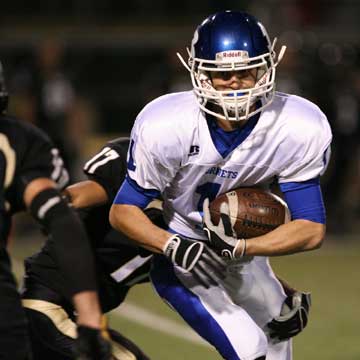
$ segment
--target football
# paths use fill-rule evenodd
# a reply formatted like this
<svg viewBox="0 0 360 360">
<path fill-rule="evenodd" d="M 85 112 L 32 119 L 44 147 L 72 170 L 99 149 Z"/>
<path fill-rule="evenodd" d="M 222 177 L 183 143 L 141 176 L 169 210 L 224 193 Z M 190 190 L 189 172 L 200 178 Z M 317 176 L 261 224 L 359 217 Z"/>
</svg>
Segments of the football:
<svg viewBox="0 0 360 360">
<path fill-rule="evenodd" d="M 249 238 L 263 235 L 273 230 L 282 224 L 290 220 L 290 213 L 286 204 L 282 199 L 268 191 L 258 188 L 239 188 L 220 195 L 211 202 L 209 208 L 212 222 L 216 225 L 219 223 L 220 215 L 220 207 L 223 202 L 228 203 L 231 223 L 234 230 L 239 238 Z"/>
</svg>

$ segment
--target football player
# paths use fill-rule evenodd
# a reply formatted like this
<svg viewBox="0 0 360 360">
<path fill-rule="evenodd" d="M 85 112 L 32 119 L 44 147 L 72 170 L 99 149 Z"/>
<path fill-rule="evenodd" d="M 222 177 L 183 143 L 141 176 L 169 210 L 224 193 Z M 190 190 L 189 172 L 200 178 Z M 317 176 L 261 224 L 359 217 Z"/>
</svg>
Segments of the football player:
<svg viewBox="0 0 360 360">
<path fill-rule="evenodd" d="M 211 15 L 198 26 L 193 36 L 188 62 L 181 60 L 190 73 L 193 91 L 169 94 L 153 100 L 140 112 L 132 129 L 128 160 L 128 174 L 120 188 L 110 212 L 110 221 L 114 228 L 122 231 L 138 243 L 156 252 L 151 273 L 151 279 L 157 292 L 203 337 L 227 360 L 290 360 L 292 356 L 291 340 L 273 341 L 269 335 L 266 324 L 280 313 L 286 294 L 272 271 L 267 257 L 289 254 L 315 249 L 321 246 L 325 232 L 325 212 L 319 180 L 328 163 L 332 135 L 327 119 L 316 105 L 301 97 L 275 92 L 275 71 L 286 49 L 282 47 L 277 57 L 275 50 L 275 40 L 271 43 L 263 25 L 250 14 L 234 11 L 225 11 Z M 291 211 L 291 221 L 260 237 L 241 240 L 224 233 L 222 222 L 216 227 L 206 217 L 203 225 L 203 211 L 208 214 L 207 204 L 219 194 L 241 187 L 255 186 L 267 188 L 276 180 Z M 142 210 L 151 200 L 159 195 L 163 197 L 165 228 L 158 227 L 149 221 Z M 220 254 L 225 249 L 233 255 L 231 259 L 219 259 L 213 252 Z"/>
<path fill-rule="evenodd" d="M 107 312 L 115 308 L 122 303 L 130 287 L 136 284 L 148 281 L 151 253 L 136 246 L 124 236 L 111 228 L 108 218 L 109 210 L 118 188 L 118 182 L 125 178 L 126 170 L 126 155 L 129 142 L 128 138 L 120 138 L 108 143 L 93 157 L 84 165 L 84 171 L 88 179 L 66 188 L 64 193 L 74 209 L 78 209 L 88 235 L 94 248 L 96 263 L 96 274 L 102 311 Z M 52 238 L 49 237 L 40 252 L 26 259 L 25 264 L 25 276 L 22 296 L 26 314 L 29 322 L 30 334 L 35 359 L 71 360 L 75 337 L 74 308 L 71 303 L 64 279 L 56 263 L 56 255 L 54 251 Z M 115 330 L 109 329 L 112 342 L 112 359 L 131 360 L 147 360 L 148 358 L 136 345 Z M 155 206 L 146 210 L 147 216 L 159 224 L 162 220 L 161 211 Z M 72 241 L 77 241 L 73 236 Z"/>
<path fill-rule="evenodd" d="M 136 284 L 149 281 L 151 253 L 138 247 L 119 232 L 112 230 L 108 220 L 109 210 L 118 188 L 118 181 L 126 177 L 126 156 L 129 143 L 129 138 L 119 138 L 108 143 L 84 165 L 84 171 L 88 179 L 65 188 L 65 194 L 74 208 L 79 210 L 89 236 L 95 249 L 100 300 L 104 312 L 114 309 L 123 302 L 130 287 Z M 70 359 L 74 338 L 73 308 L 64 289 L 64 284 L 57 267 L 50 238 L 40 252 L 26 259 L 26 270 L 24 283 L 23 302 L 30 325 L 30 334 L 35 358 L 46 358 L 66 360 Z M 309 294 L 299 292 L 284 284 L 288 296 L 283 305 L 283 314 L 269 324 L 273 331 L 272 335 L 277 338 L 294 336 L 301 331 L 306 324 L 309 306 Z M 113 343 L 113 358 L 118 359 L 133 359 L 142 360 L 149 359 L 133 343 L 114 330 L 109 329 Z M 147 216 L 155 223 L 162 226 L 162 213 L 160 201 L 156 200 L 145 211 Z M 65 328 L 62 324 L 68 324 Z"/>
<path fill-rule="evenodd" d="M 105 338 L 106 332 L 102 324 L 102 315 L 97 295 L 94 262 L 89 240 L 78 216 L 61 196 L 59 189 L 67 180 L 67 173 L 63 166 L 63 161 L 47 136 L 37 128 L 6 114 L 8 96 L 5 86 L 2 67 L 0 63 L 0 165 L 1 169 L 0 266 L 0 358 L 4 360 L 22 360 L 31 358 L 25 318 L 14 278 L 11 272 L 10 261 L 6 247 L 13 214 L 28 209 L 33 216 L 50 235 L 57 262 L 64 280 L 69 297 L 77 312 L 78 337 L 74 355 L 83 356 L 87 355 L 89 359 L 110 359 L 110 343 Z M 77 239 L 76 243 L 72 242 L 72 237 Z M 82 262 L 77 261 L 81 256 Z M 76 272 L 72 271 L 76 265 Z"/>
</svg>

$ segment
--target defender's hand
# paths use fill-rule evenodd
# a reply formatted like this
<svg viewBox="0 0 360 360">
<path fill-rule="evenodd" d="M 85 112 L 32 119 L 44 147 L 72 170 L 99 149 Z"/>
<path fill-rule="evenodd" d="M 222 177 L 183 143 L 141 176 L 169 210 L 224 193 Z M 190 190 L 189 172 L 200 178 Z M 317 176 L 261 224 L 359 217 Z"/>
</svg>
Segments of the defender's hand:
<svg viewBox="0 0 360 360">
<path fill-rule="evenodd" d="M 308 322 L 309 310 L 311 306 L 311 294 L 302 292 L 296 292 L 293 294 L 288 296 L 285 300 L 282 307 L 280 315 L 276 317 L 270 322 L 266 325 L 270 330 L 269 334 L 271 338 L 280 340 L 285 340 L 295 336 L 301 332 L 306 326 Z"/>
<path fill-rule="evenodd" d="M 230 221 L 228 204 L 225 203 L 221 204 L 220 211 L 220 217 L 219 224 L 215 226 L 212 222 L 209 207 L 209 200 L 210 199 L 206 198 L 203 204 L 203 210 L 204 214 L 203 221 L 203 228 L 209 240 L 211 248 L 218 254 L 224 257 L 232 259 L 236 257 L 236 252 L 238 247 L 242 245 L 241 254 L 237 257 L 241 257 L 245 255 L 246 243 L 244 239 L 238 239 L 231 225 L 231 221 Z"/>
<path fill-rule="evenodd" d="M 164 247 L 163 252 L 171 261 L 184 269 L 192 273 L 197 280 L 204 286 L 207 288 L 212 285 L 217 285 L 219 277 L 221 279 L 225 277 L 225 273 L 226 265 L 224 261 L 204 243 L 200 241 L 194 241 L 182 238 L 180 235 L 176 234 L 170 237 Z"/>
<path fill-rule="evenodd" d="M 110 338 L 106 330 L 96 329 L 88 327 L 83 325 L 79 325 L 77 329 L 78 333 L 78 336 L 75 343 L 75 350 L 76 360 L 112 360 Z"/>
</svg>

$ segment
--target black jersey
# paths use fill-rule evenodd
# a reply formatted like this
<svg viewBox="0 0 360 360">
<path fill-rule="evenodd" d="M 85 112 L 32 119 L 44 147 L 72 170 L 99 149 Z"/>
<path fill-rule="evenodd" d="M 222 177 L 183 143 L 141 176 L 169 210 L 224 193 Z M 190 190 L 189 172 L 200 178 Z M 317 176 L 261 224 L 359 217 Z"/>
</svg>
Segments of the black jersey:
<svg viewBox="0 0 360 360">
<path fill-rule="evenodd" d="M 119 138 L 108 143 L 84 165 L 84 171 L 89 179 L 96 182 L 102 186 L 108 195 L 108 203 L 97 207 L 81 210 L 80 213 L 96 254 L 97 273 L 100 301 L 104 312 L 108 311 L 118 306 L 123 300 L 129 288 L 134 284 L 148 280 L 151 253 L 137 246 L 123 235 L 113 230 L 108 220 L 110 207 L 117 192 L 126 175 L 126 160 L 129 138 Z M 26 260 L 26 277 L 35 280 L 66 297 L 60 273 L 56 270 L 53 250 L 47 246 L 48 240 L 42 251 Z M 147 215 L 153 220 L 160 217 L 159 211 L 153 210 Z"/>
<path fill-rule="evenodd" d="M 10 227 L 12 214 L 25 209 L 23 198 L 26 187 L 33 179 L 45 177 L 52 179 L 61 186 L 67 181 L 67 173 L 63 167 L 61 158 L 49 139 L 44 133 L 32 125 L 12 117 L 0 115 L 0 215 L 0 298 L 0 317 L 1 321 L 0 328 L 1 337 L 0 342 L 0 359 L 4 353 L 6 358 L 19 359 L 25 359 L 28 351 L 27 340 L 27 326 L 15 280 L 11 271 L 10 260 L 6 248 L 6 244 Z"/>
<path fill-rule="evenodd" d="M 24 192 L 27 185 L 34 179 L 44 177 L 54 180 L 60 188 L 66 185 L 68 178 L 68 174 L 63 165 L 63 161 L 60 156 L 58 151 L 54 146 L 46 134 L 34 126 L 28 123 L 9 116 L 1 116 L 0 121 L 0 153 L 1 163 L 4 164 L 2 196 L 4 221 L 2 237 L 3 241 L 7 238 L 11 220 L 11 215 L 26 208 L 23 199 Z"/>
<path fill-rule="evenodd" d="M 118 190 L 126 175 L 127 170 L 126 157 L 130 139 L 126 137 L 121 138 L 118 138 L 109 142 L 94 156 L 84 165 L 84 172 L 90 180 L 96 181 L 98 183 L 103 187 L 107 194 L 111 204 Z"/>
</svg>

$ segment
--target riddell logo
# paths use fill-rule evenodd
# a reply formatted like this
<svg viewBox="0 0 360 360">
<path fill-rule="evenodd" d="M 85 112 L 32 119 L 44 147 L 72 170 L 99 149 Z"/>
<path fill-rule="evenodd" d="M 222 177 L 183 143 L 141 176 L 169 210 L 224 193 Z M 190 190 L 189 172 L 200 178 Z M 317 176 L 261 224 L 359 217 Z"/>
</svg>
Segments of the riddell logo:
<svg viewBox="0 0 360 360">
<path fill-rule="evenodd" d="M 200 82 L 202 87 L 206 90 L 212 90 L 213 88 L 211 84 L 211 80 L 208 78 L 204 79 L 200 78 Z"/>
<path fill-rule="evenodd" d="M 226 57 L 237 57 L 242 56 L 242 52 L 241 51 L 237 51 L 235 52 L 225 52 L 223 55 L 224 59 Z"/>
<path fill-rule="evenodd" d="M 269 73 L 264 73 L 266 74 L 262 76 L 258 82 L 258 86 L 264 85 L 264 84 L 268 82 L 270 77 Z"/>
<path fill-rule="evenodd" d="M 216 60 L 219 61 L 226 60 L 234 58 L 241 60 L 245 60 L 249 58 L 248 51 L 238 50 L 236 51 L 226 51 L 219 53 L 216 54 Z"/>
</svg>

